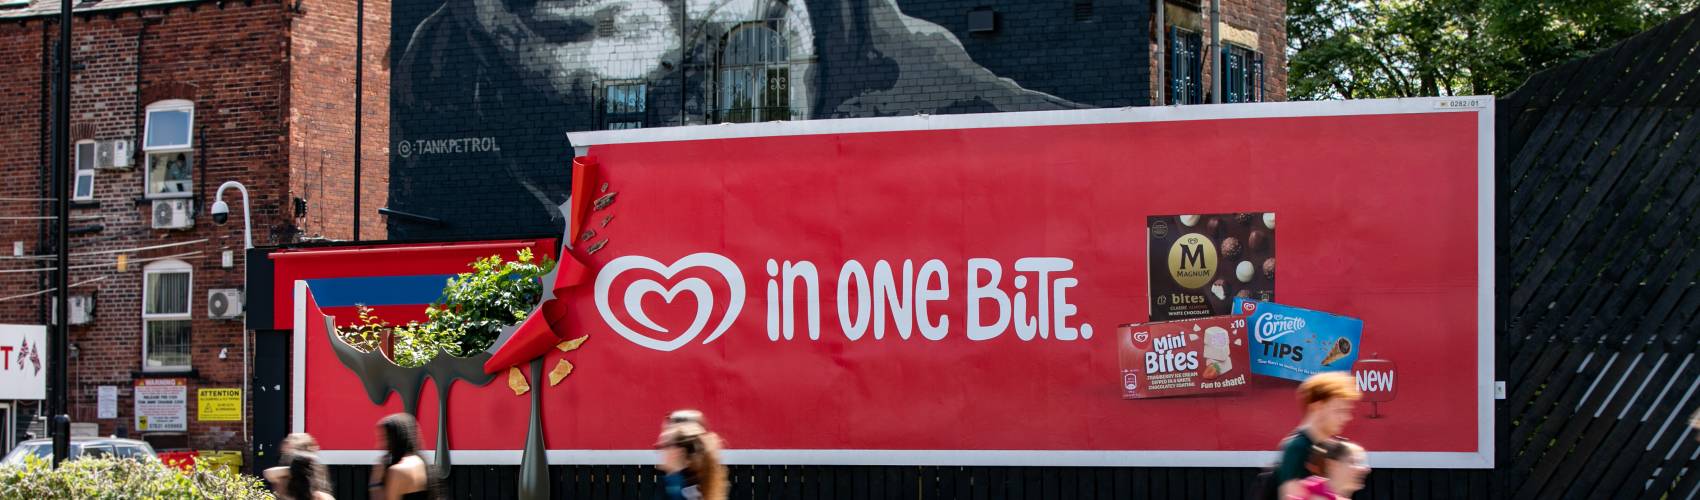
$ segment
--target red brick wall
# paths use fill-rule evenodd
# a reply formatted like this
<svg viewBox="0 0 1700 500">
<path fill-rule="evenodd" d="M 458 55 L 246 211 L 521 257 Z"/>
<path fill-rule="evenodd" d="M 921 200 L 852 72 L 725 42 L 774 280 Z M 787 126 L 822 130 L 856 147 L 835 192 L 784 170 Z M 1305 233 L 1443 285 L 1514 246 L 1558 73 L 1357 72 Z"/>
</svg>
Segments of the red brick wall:
<svg viewBox="0 0 1700 500">
<path fill-rule="evenodd" d="M 41 135 L 44 124 L 42 117 L 43 106 L 48 100 L 43 87 L 43 25 L 37 22 L 21 26 L 16 23 L 0 24 L 0 103 L 0 131 L 4 131 L 5 140 L 0 140 L 0 170 L 9 181 L 0 183 L 1 214 L 10 218 L 51 215 L 49 207 L 39 202 L 10 200 L 43 197 L 45 186 L 38 182 L 41 166 L 46 159 Z M 0 257 L 0 269 L 8 270 L 47 267 L 51 263 L 11 258 L 13 241 L 25 242 L 27 254 L 35 255 L 45 250 L 40 241 L 41 222 L 24 220 L 0 220 Z M 0 322 L 41 324 L 40 309 L 42 296 L 0 300 Z M 38 291 L 43 273 L 0 273 L 0 296 L 12 296 Z"/>
<path fill-rule="evenodd" d="M 304 238 L 353 239 L 353 170 L 355 114 L 355 77 L 356 4 L 355 0 L 303 0 L 302 13 L 294 16 L 291 43 L 290 155 L 295 195 L 308 201 L 308 212 L 301 225 Z M 384 240 L 386 223 L 376 210 L 387 205 L 389 168 L 389 82 L 388 57 L 390 8 L 388 0 L 367 0 L 365 4 L 363 103 L 360 218 L 362 240 Z"/>
<path fill-rule="evenodd" d="M 282 2 L 190 4 L 78 17 L 73 27 L 73 56 L 82 67 L 72 79 L 72 126 L 99 139 L 131 138 L 136 154 L 129 169 L 96 172 L 96 204 L 73 206 L 72 217 L 99 217 L 73 221 L 72 228 L 99 223 L 101 231 L 71 237 L 72 266 L 72 282 L 99 280 L 72 292 L 96 294 L 95 322 L 72 328 L 72 340 L 79 352 L 69 365 L 72 387 L 70 413 L 75 422 L 98 422 L 103 435 L 121 426 L 135 435 L 131 394 L 135 372 L 142 371 L 141 308 L 142 260 L 189 253 L 176 258 L 193 265 L 191 356 L 196 375 L 189 379 L 188 446 L 198 449 L 246 450 L 243 422 L 200 422 L 196 414 L 196 388 L 242 388 L 244 332 L 240 321 L 207 319 L 206 291 L 216 288 L 243 288 L 241 196 L 233 190 L 224 196 L 233 208 L 230 224 L 214 225 L 205 210 L 222 181 L 238 180 L 249 189 L 256 246 L 292 242 L 294 222 L 287 211 L 289 172 L 285 146 L 286 47 L 288 19 Z M 55 35 L 58 28 L 45 19 L 0 24 L 0 135 L 0 162 L 9 174 L 3 197 L 25 197 L 42 186 L 34 145 L 46 146 L 39 134 L 42 108 L 41 67 L 43 29 Z M 144 171 L 138 108 L 157 97 L 186 97 L 193 101 L 196 156 L 193 185 L 200 204 L 192 231 L 152 230 L 150 203 L 142 200 Z M 32 300 L 0 302 L 0 323 L 40 323 Z M 96 419 L 97 387 L 105 385 L 119 386 L 118 419 Z M 5 222 L 5 240 L 23 239 L 33 252 L 48 252 L 48 243 L 39 241 L 34 225 Z M 0 281 L 0 296 L 41 290 L 33 274 L 6 274 Z M 93 255 L 75 255 L 174 243 L 190 243 L 169 248 Z M 0 208 L 7 215 L 36 215 L 36 210 L 8 203 Z M 221 266 L 222 251 L 233 251 L 234 267 Z M 5 269 L 22 269 L 36 264 L 7 260 Z M 128 258 L 128 269 L 118 270 L 115 260 L 120 253 Z"/>
<path fill-rule="evenodd" d="M 1255 31 L 1258 36 L 1258 52 L 1263 55 L 1265 63 L 1265 78 L 1264 85 L 1266 101 L 1285 101 L 1287 79 L 1285 18 L 1287 5 L 1281 0 L 1220 0 L 1219 5 L 1223 22 L 1235 29 Z M 1152 65 L 1152 103 L 1165 103 L 1162 97 L 1168 88 L 1163 52 L 1157 46 L 1157 37 L 1167 33 L 1167 28 L 1154 30 L 1150 50 Z M 1201 23 L 1204 48 L 1208 53 L 1211 39 L 1209 9 L 1209 0 L 1201 0 L 1194 2 L 1176 0 L 1167 3 L 1195 12 Z M 1201 70 L 1204 99 L 1209 102 L 1212 61 L 1206 56 Z M 1167 25 L 1185 25 L 1172 18 L 1164 20 Z"/>
</svg>

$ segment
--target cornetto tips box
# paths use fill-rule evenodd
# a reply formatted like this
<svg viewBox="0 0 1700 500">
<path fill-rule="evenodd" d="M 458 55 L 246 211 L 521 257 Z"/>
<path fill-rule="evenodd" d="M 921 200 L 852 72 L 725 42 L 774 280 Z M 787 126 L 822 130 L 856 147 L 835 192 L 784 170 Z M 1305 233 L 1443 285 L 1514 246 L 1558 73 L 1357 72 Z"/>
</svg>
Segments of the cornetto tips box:
<svg viewBox="0 0 1700 500">
<path fill-rule="evenodd" d="M 1246 322 L 1243 316 L 1220 316 L 1205 318 L 1153 323 L 1121 325 L 1118 329 L 1118 345 L 1124 399 L 1140 399 L 1237 391 L 1246 384 L 1248 371 Z"/>
<path fill-rule="evenodd" d="M 1253 335 L 1250 351 L 1252 374 L 1301 381 L 1317 373 L 1331 371 L 1349 371 L 1359 357 L 1363 322 L 1355 318 L 1267 302 L 1237 298 L 1234 309 L 1250 322 Z"/>
</svg>

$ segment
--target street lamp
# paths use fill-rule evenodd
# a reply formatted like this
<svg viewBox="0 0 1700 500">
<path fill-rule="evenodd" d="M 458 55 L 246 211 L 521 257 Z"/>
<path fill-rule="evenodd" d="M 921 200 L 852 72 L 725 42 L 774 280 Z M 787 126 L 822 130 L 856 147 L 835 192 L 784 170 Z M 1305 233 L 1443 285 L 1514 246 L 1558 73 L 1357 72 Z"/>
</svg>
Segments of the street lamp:
<svg viewBox="0 0 1700 500">
<path fill-rule="evenodd" d="M 243 291 L 245 295 L 248 283 L 246 271 L 246 251 L 253 249 L 248 193 L 244 185 L 236 181 L 227 181 L 220 186 L 215 193 L 214 202 L 210 210 L 214 223 L 221 225 L 228 221 L 230 208 L 221 198 L 226 189 L 234 187 L 242 194 L 244 233 L 244 276 Z M 248 335 L 244 325 L 243 338 L 243 392 L 241 400 L 242 408 L 243 436 L 245 440 L 249 439 L 246 405 L 247 399 L 251 396 L 249 392 L 249 366 L 250 360 Z"/>
</svg>

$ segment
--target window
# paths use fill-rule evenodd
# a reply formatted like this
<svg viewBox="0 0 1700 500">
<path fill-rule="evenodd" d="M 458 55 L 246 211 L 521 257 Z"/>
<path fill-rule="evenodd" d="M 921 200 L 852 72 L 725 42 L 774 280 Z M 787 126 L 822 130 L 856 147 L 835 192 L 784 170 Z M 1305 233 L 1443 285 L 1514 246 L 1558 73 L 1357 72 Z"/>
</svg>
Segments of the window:
<svg viewBox="0 0 1700 500">
<path fill-rule="evenodd" d="M 75 148 L 75 181 L 73 197 L 73 201 L 89 201 L 93 199 L 95 166 L 97 158 L 95 141 L 89 140 L 84 140 L 76 143 Z"/>
<path fill-rule="evenodd" d="M 771 26 L 777 23 L 759 22 L 746 24 L 735 29 L 725 37 L 718 60 L 717 85 L 718 91 L 714 122 L 755 122 L 790 119 L 790 74 L 787 62 L 787 44 L 782 35 Z"/>
<path fill-rule="evenodd" d="M 611 130 L 643 128 L 645 123 L 647 92 L 647 83 L 629 83 L 627 84 L 611 84 L 604 87 L 603 104 L 603 120 L 605 129 Z"/>
<path fill-rule="evenodd" d="M 1223 50 L 1223 68 L 1225 75 L 1222 89 L 1224 103 L 1260 102 L 1264 100 L 1264 94 L 1262 86 L 1263 76 L 1263 60 L 1262 55 L 1253 50 L 1228 43 Z"/>
<path fill-rule="evenodd" d="M 190 368 L 192 268 L 189 264 L 174 260 L 164 260 L 149 264 L 144 270 L 143 308 L 143 371 L 163 371 L 186 370 Z"/>
<path fill-rule="evenodd" d="M 1165 57 L 1167 66 L 1168 88 L 1167 104 L 1198 104 L 1203 102 L 1203 90 L 1201 86 L 1202 40 L 1201 34 L 1197 32 L 1170 26 Z"/>
<path fill-rule="evenodd" d="M 145 195 L 152 198 L 188 197 L 192 195 L 190 191 L 194 152 L 193 147 L 193 104 L 184 100 L 167 100 L 154 103 L 147 108 L 143 149 L 146 153 L 147 168 L 145 179 Z"/>
</svg>

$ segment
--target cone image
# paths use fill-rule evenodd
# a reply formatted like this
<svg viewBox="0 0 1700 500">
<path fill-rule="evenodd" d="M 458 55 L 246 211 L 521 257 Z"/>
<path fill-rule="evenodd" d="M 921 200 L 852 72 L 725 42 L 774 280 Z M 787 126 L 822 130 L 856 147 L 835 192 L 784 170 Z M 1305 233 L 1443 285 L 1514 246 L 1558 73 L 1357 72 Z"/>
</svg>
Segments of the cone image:
<svg viewBox="0 0 1700 500">
<path fill-rule="evenodd" d="M 1322 365 L 1327 365 L 1339 360 L 1349 355 L 1353 352 L 1353 345 L 1349 339 L 1343 337 L 1337 339 L 1330 351 L 1321 362 Z"/>
</svg>

